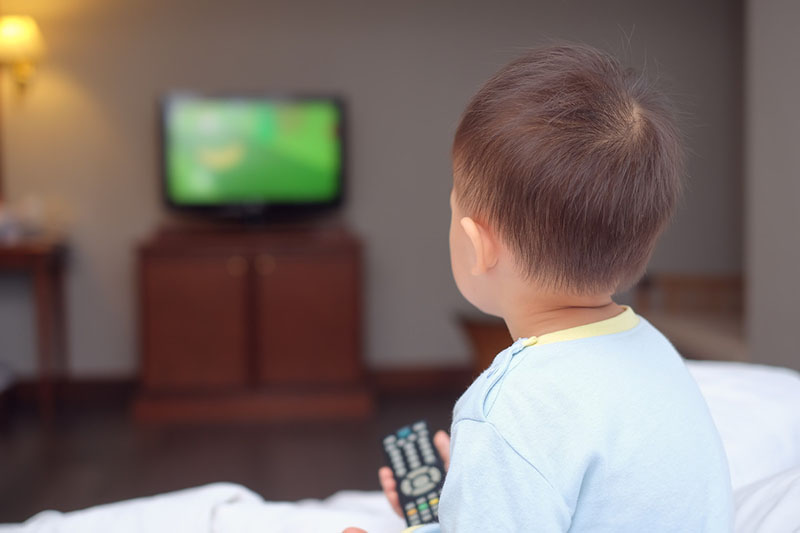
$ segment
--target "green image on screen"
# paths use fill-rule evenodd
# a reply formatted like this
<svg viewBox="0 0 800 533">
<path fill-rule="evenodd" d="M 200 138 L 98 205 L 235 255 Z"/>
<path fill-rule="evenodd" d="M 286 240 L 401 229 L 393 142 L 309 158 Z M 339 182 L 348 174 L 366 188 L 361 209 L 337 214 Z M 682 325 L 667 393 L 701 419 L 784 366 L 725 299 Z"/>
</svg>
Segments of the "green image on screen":
<svg viewBox="0 0 800 533">
<path fill-rule="evenodd" d="M 340 108 L 333 102 L 324 100 L 294 101 L 198 98 L 171 100 L 166 110 L 165 130 L 166 184 L 168 197 L 176 204 L 190 205 L 245 204 L 251 203 L 300 204 L 329 203 L 339 196 L 341 168 Z"/>
</svg>

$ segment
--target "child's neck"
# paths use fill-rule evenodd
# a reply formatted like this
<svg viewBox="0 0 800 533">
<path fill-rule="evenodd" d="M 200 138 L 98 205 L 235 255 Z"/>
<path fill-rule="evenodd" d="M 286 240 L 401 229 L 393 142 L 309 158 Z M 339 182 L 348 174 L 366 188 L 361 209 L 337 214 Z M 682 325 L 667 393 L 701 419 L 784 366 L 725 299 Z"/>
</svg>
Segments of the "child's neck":
<svg viewBox="0 0 800 533">
<path fill-rule="evenodd" d="M 559 295 L 544 296 L 540 295 L 529 299 L 521 299 L 510 306 L 503 315 L 506 324 L 513 339 L 524 338 L 538 336 L 611 318 L 623 312 L 623 308 L 614 302 L 609 295 L 586 297 L 566 297 Z"/>
</svg>

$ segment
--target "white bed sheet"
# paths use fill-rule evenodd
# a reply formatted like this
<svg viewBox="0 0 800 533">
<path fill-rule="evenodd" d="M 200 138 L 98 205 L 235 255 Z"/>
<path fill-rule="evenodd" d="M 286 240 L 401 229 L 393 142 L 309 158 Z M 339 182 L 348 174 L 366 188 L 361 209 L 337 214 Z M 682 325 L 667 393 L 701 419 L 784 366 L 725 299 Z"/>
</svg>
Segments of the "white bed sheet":
<svg viewBox="0 0 800 533">
<path fill-rule="evenodd" d="M 744 363 L 704 362 L 687 362 L 687 366 L 701 389 L 723 442 L 729 461 L 733 489 L 747 485 L 800 465 L 800 374 L 790 369 Z"/>
</svg>

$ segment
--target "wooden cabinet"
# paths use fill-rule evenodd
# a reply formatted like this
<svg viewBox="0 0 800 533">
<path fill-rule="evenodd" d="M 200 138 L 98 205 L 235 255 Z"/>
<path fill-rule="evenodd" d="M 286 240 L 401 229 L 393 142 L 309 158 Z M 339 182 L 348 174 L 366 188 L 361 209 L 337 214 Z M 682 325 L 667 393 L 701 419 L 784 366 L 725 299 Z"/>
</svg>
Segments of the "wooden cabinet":
<svg viewBox="0 0 800 533">
<path fill-rule="evenodd" d="M 347 251 L 327 251 L 320 253 L 289 252 L 278 255 L 259 256 L 256 260 L 256 282 L 255 286 L 258 378 L 264 384 L 348 383 L 357 381 L 361 374 L 359 356 L 359 306 L 353 290 L 359 283 L 359 266 L 355 256 Z M 281 358 L 275 354 L 288 354 Z"/>
<path fill-rule="evenodd" d="M 246 260 L 237 255 L 201 256 L 164 254 L 142 259 L 144 338 L 143 384 L 148 388 L 172 390 L 211 387 L 242 386 L 248 382 L 249 360 L 247 303 L 248 285 L 244 265 Z"/>
<path fill-rule="evenodd" d="M 141 247 L 139 254 L 142 365 L 141 372 L 141 392 L 136 401 L 136 416 L 147 420 L 272 419 L 364 416 L 372 410 L 372 401 L 365 386 L 361 354 L 361 263 L 359 242 L 342 230 L 287 229 L 268 231 L 165 231 Z"/>
</svg>

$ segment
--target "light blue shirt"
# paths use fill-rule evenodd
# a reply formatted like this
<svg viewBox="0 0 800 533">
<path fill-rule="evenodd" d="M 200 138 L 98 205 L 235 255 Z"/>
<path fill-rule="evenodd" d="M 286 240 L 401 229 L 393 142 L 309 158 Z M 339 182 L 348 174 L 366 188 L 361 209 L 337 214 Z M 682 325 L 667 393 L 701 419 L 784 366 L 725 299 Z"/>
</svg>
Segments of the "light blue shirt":
<svg viewBox="0 0 800 533">
<path fill-rule="evenodd" d="M 441 532 L 662 532 L 731 532 L 734 511 L 726 456 L 705 401 L 677 352 L 665 338 L 644 319 L 638 319 L 626 331 L 528 346 L 531 342 L 522 338 L 497 356 L 491 366 L 471 386 L 456 404 L 452 426 L 451 460 L 440 501 L 439 516 Z M 627 308 L 628 319 L 638 318 Z M 436 530 L 429 526 L 417 532 Z"/>
</svg>

